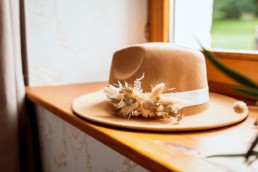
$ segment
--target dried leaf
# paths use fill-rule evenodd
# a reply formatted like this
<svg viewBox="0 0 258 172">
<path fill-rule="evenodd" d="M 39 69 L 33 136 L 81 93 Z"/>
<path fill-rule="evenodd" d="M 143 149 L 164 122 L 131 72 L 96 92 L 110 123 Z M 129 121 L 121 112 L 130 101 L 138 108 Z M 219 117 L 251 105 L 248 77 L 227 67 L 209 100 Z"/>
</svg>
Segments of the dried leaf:
<svg viewBox="0 0 258 172">
<path fill-rule="evenodd" d="M 121 100 L 117 98 L 110 98 L 112 104 L 113 103 L 118 104 Z"/>
<path fill-rule="evenodd" d="M 142 77 L 135 80 L 134 83 L 134 90 L 140 92 L 138 93 L 142 93 L 141 82 L 141 81 L 144 77 L 144 73 L 143 73 Z"/>
<path fill-rule="evenodd" d="M 127 107 L 128 106 L 132 106 L 136 101 L 136 99 L 129 97 L 127 98 L 125 98 L 124 101 Z"/>
<path fill-rule="evenodd" d="M 154 88 L 153 87 L 149 97 L 149 99 L 154 102 L 158 96 L 159 97 L 161 95 L 165 86 L 165 84 L 163 83 L 159 83 L 161 84 L 157 84 Z"/>
</svg>

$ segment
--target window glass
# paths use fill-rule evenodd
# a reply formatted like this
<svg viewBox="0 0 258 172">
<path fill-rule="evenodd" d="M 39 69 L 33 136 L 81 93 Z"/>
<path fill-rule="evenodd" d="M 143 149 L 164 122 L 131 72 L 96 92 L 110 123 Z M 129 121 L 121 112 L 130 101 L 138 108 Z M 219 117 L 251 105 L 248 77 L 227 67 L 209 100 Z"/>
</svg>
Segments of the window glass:
<svg viewBox="0 0 258 172">
<path fill-rule="evenodd" d="M 211 33 L 210 35 L 212 20 L 212 14 L 213 0 L 193 0 L 195 1 L 187 0 L 170 0 L 170 17 L 169 26 L 170 30 L 169 34 L 169 41 L 178 45 L 196 49 L 200 48 L 198 41 L 205 47 L 209 48 L 211 44 Z"/>
<path fill-rule="evenodd" d="M 226 50 L 258 50 L 258 0 L 196 0 L 192 1 L 188 0 L 170 0 L 170 14 L 169 29 L 170 27 L 169 38 L 170 42 L 192 48 L 200 48 L 198 41 L 206 48 L 210 48 Z"/>
</svg>

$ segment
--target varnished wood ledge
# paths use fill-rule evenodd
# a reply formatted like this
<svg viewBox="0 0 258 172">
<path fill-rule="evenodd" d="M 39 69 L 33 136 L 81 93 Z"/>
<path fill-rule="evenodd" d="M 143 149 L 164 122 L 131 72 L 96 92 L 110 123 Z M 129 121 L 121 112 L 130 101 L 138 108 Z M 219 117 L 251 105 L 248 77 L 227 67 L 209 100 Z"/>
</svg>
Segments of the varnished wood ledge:
<svg viewBox="0 0 258 172">
<path fill-rule="evenodd" d="M 62 119 L 96 139 L 151 171 L 220 171 L 221 167 L 216 166 L 205 159 L 191 153 L 193 151 L 198 152 L 202 157 L 211 154 L 245 151 L 256 132 L 257 128 L 252 125 L 254 121 L 252 117 L 258 114 L 258 111 L 251 111 L 249 118 L 243 122 L 232 126 L 219 129 L 199 132 L 186 132 L 182 133 L 178 132 L 162 133 L 148 132 L 139 132 L 112 128 L 90 123 L 74 115 L 71 109 L 71 105 L 74 99 L 79 96 L 88 93 L 100 90 L 107 84 L 103 83 L 91 83 L 89 84 L 84 84 L 61 86 L 33 87 L 26 87 L 26 93 L 29 100 L 51 112 Z M 190 153 L 186 152 L 189 148 Z M 183 147 L 187 148 L 187 149 L 180 149 Z M 218 149 L 218 144 L 221 147 Z"/>
</svg>

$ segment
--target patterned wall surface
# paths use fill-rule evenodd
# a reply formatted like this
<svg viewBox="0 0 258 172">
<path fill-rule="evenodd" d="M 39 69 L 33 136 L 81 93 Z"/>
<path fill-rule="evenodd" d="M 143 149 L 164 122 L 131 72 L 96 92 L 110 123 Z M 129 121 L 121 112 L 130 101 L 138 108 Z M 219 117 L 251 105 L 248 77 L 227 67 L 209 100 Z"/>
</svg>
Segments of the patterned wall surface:
<svg viewBox="0 0 258 172">
<path fill-rule="evenodd" d="M 146 42 L 144 34 L 144 29 L 147 19 L 147 0 L 79 0 L 25 0 L 27 40 L 29 74 L 29 81 L 31 86 L 46 85 L 55 85 L 108 80 L 109 69 L 113 52 L 118 49 L 131 44 Z"/>
<path fill-rule="evenodd" d="M 118 49 L 131 44 L 146 42 L 144 35 L 144 28 L 147 21 L 147 0 L 50 0 L 25 0 L 25 6 L 27 45 L 29 80 L 30 86 L 35 86 L 58 85 L 108 80 L 109 69 L 113 52 Z M 38 107 L 37 115 L 39 126 L 39 133 L 43 167 L 45 172 L 72 171 L 101 171 L 116 172 L 147 171 L 145 169 L 79 130 L 44 109 Z"/>
<path fill-rule="evenodd" d="M 83 171 L 110 172 L 145 172 L 146 170 L 132 161 L 128 159 L 122 155 L 116 152 L 95 139 L 76 128 L 42 108 L 38 106 L 37 111 L 37 117 L 39 125 L 39 131 L 41 151 L 43 162 L 43 171 L 50 172 L 56 172 L 60 171 L 65 172 L 65 171 L 70 172 L 72 171 L 77 172 Z"/>
</svg>

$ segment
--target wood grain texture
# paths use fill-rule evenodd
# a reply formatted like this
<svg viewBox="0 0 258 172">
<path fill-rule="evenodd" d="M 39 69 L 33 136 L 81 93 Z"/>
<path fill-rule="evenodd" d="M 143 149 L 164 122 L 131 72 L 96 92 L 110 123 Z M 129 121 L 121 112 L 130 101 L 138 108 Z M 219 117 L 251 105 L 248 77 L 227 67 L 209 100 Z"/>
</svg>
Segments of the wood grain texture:
<svg viewBox="0 0 258 172">
<path fill-rule="evenodd" d="M 149 0 L 148 3 L 148 24 L 149 28 L 148 33 L 148 41 L 151 42 L 168 42 L 169 40 L 169 0 Z"/>
<path fill-rule="evenodd" d="M 236 71 L 237 71 L 243 75 L 246 76 L 255 82 L 258 83 L 258 55 L 257 53 L 239 52 L 226 52 L 212 51 L 213 54 L 217 57 L 218 57 L 218 60 L 227 66 Z M 240 98 L 238 99 L 253 99 L 254 103 L 254 99 L 245 95 L 234 92 L 228 88 L 230 87 L 228 86 L 235 85 L 240 85 L 228 77 L 216 68 L 207 60 L 206 59 L 207 74 L 210 90 L 216 92 L 233 96 L 238 97 Z"/>
<path fill-rule="evenodd" d="M 239 53 L 221 52 L 213 52 L 214 55 L 217 56 L 220 61 L 227 66 L 233 69 L 246 76 L 247 76 L 254 81 L 258 83 L 258 54 Z M 231 84 L 235 84 L 237 83 L 223 74 L 218 70 L 207 60 L 207 67 L 208 77 L 209 81 L 224 83 Z"/>
<path fill-rule="evenodd" d="M 258 129 L 253 126 L 254 118 L 258 113 L 258 111 L 252 110 L 249 115 L 249 118 L 243 122 L 235 125 L 214 130 L 195 132 L 169 132 L 165 133 L 151 132 L 145 132 L 125 130 L 108 127 L 92 123 L 82 119 L 72 113 L 71 106 L 74 99 L 81 95 L 102 89 L 107 83 L 91 83 L 89 84 L 84 84 L 61 86 L 34 87 L 27 87 L 26 90 L 27 98 L 36 104 L 45 108 L 62 119 L 86 133 L 120 153 L 131 159 L 151 171 L 209 171 L 220 171 L 221 167 L 211 163 L 207 159 L 203 158 L 208 155 L 222 153 L 238 153 L 247 150 L 249 145 Z M 234 162 L 230 165 L 234 166 Z"/>
</svg>

